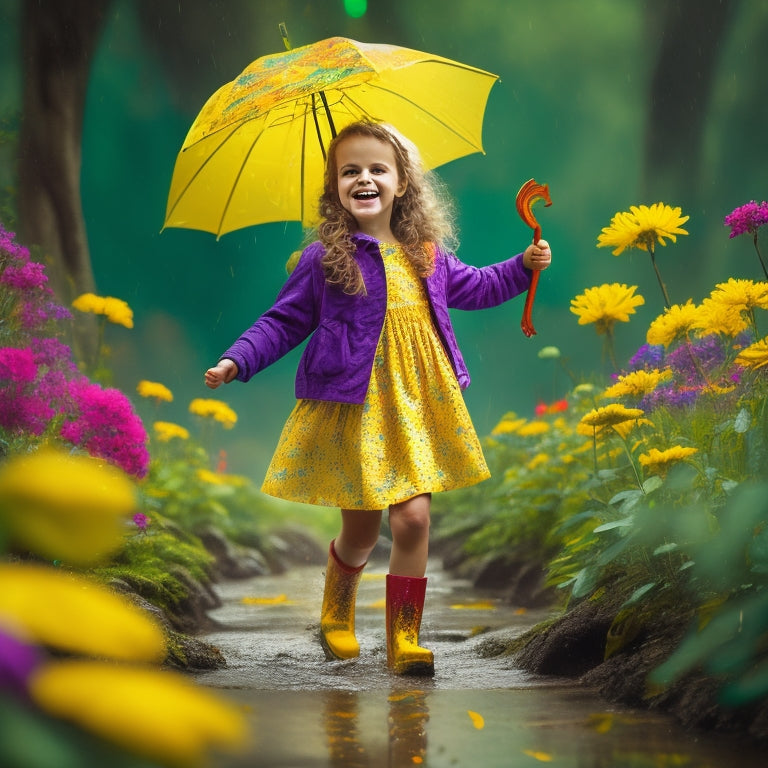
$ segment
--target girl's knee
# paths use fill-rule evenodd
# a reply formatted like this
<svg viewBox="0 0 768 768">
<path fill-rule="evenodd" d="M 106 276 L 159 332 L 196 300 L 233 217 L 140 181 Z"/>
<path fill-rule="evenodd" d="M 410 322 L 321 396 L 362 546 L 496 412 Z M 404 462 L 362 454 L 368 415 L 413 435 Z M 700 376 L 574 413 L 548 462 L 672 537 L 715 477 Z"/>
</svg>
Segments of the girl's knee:
<svg viewBox="0 0 768 768">
<path fill-rule="evenodd" d="M 419 496 L 401 503 L 392 505 L 389 512 L 389 521 L 393 536 L 403 535 L 409 537 L 418 537 L 422 535 L 428 535 L 430 524 L 430 505 L 428 496 Z"/>
</svg>

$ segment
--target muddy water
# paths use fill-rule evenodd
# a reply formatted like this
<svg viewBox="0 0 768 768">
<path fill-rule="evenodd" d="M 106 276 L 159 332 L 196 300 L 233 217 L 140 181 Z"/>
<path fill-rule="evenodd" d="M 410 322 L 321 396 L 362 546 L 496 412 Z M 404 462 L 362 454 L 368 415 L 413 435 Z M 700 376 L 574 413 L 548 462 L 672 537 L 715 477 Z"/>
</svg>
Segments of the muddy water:
<svg viewBox="0 0 768 768">
<path fill-rule="evenodd" d="M 508 657 L 487 655 L 497 641 L 514 636 L 546 616 L 542 613 L 522 612 L 431 568 L 421 640 L 435 652 L 435 678 L 397 678 L 387 673 L 384 643 L 384 566 L 368 568 L 359 590 L 357 620 L 361 658 L 342 662 L 325 662 L 317 637 L 323 573 L 322 567 L 302 567 L 282 575 L 220 585 L 223 606 L 210 614 L 220 627 L 205 638 L 219 647 L 228 659 L 227 669 L 197 674 L 196 679 L 242 705 L 252 725 L 253 741 L 247 756 L 216 760 L 216 766 L 280 768 L 450 766 L 486 768 L 546 765 L 582 768 L 685 766 L 692 768 L 756 768 L 768 764 L 765 757 L 728 738 L 686 733 L 665 716 L 610 705 L 571 681 L 536 678 L 515 668 Z"/>
</svg>

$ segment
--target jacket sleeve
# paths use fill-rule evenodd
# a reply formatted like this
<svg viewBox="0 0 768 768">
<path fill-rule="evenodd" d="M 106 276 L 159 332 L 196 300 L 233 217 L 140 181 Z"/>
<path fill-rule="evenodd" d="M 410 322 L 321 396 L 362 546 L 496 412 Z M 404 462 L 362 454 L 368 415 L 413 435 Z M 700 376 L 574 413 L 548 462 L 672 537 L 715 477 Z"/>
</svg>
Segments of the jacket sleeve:
<svg viewBox="0 0 768 768">
<path fill-rule="evenodd" d="M 532 272 L 523 266 L 521 253 L 505 261 L 482 267 L 471 266 L 460 261 L 454 254 L 443 252 L 446 272 L 446 294 L 448 306 L 455 309 L 470 310 L 482 309 L 497 306 L 524 292 L 530 285 Z"/>
<path fill-rule="evenodd" d="M 324 279 L 321 266 L 322 248 L 313 245 L 305 249 L 297 265 L 280 291 L 273 305 L 244 332 L 220 358 L 233 360 L 238 368 L 237 379 L 244 382 L 249 380 L 252 376 L 275 362 L 306 339 L 317 328 Z"/>
</svg>

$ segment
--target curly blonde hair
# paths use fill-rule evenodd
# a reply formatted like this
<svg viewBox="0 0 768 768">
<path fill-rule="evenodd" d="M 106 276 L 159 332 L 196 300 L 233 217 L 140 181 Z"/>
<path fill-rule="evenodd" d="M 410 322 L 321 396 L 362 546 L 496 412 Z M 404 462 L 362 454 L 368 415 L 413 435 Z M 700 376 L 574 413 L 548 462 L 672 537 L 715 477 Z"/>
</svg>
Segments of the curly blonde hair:
<svg viewBox="0 0 768 768">
<path fill-rule="evenodd" d="M 457 242 L 453 219 L 453 204 L 437 176 L 424 168 L 417 148 L 394 128 L 384 123 L 362 120 L 345 126 L 330 143 L 325 172 L 324 191 L 320 198 L 319 209 L 322 220 L 314 233 L 327 249 L 322 261 L 328 283 L 341 286 L 345 292 L 352 295 L 366 292 L 363 278 L 355 257 L 355 247 L 350 235 L 357 230 L 355 219 L 341 204 L 338 191 L 337 147 L 346 137 L 367 135 L 393 147 L 399 179 L 406 182 L 406 192 L 394 200 L 391 221 L 392 232 L 421 277 L 428 277 L 434 269 L 435 245 L 456 249 Z"/>
</svg>

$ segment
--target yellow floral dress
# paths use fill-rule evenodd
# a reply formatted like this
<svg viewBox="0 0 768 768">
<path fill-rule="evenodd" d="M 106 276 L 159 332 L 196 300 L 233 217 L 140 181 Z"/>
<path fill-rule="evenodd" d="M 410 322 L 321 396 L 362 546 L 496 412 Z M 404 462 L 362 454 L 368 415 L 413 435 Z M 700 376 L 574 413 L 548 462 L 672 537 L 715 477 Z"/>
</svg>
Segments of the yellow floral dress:
<svg viewBox="0 0 768 768">
<path fill-rule="evenodd" d="M 420 278 L 400 247 L 381 243 L 381 250 L 385 265 L 388 301 L 384 325 L 378 345 L 365 403 L 359 405 L 307 399 L 299 400 L 287 421 L 262 486 L 264 493 L 292 501 L 348 509 L 379 510 L 422 493 L 443 491 L 471 485 L 487 478 L 490 474 L 455 375 L 432 322 L 429 304 Z"/>
</svg>

